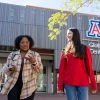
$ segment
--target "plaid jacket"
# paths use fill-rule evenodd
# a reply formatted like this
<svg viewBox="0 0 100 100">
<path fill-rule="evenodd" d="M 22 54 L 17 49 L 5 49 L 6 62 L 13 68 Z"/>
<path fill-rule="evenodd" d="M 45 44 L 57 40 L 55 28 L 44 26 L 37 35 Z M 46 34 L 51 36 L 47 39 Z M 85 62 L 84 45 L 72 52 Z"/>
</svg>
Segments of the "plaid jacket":
<svg viewBox="0 0 100 100">
<path fill-rule="evenodd" d="M 32 95 L 32 94 L 36 89 L 36 85 L 37 85 L 36 81 L 37 77 L 37 72 L 39 72 L 43 70 L 43 66 L 41 62 L 41 58 L 39 54 L 38 53 L 33 51 L 29 50 L 28 51 L 26 55 L 27 57 L 30 53 L 31 54 L 33 55 L 33 52 L 34 52 L 34 56 L 36 59 L 37 64 L 34 66 L 29 62 L 29 60 L 24 59 L 24 64 L 22 73 L 22 77 L 23 85 L 22 90 L 20 95 L 20 99 L 23 99 L 28 97 Z M 4 72 L 5 73 L 6 73 L 8 77 L 5 83 L 1 92 L 1 94 L 7 95 L 9 92 L 14 86 L 17 81 L 18 77 L 20 72 L 22 59 L 21 58 L 20 51 L 15 51 L 17 52 L 13 52 L 9 54 L 9 55 L 7 59 L 7 63 L 5 64 L 3 68 Z M 13 71 L 9 71 L 8 64 L 10 65 L 14 65 L 16 66 L 16 70 Z M 15 54 L 15 56 L 12 60 L 12 57 L 13 53 Z"/>
</svg>

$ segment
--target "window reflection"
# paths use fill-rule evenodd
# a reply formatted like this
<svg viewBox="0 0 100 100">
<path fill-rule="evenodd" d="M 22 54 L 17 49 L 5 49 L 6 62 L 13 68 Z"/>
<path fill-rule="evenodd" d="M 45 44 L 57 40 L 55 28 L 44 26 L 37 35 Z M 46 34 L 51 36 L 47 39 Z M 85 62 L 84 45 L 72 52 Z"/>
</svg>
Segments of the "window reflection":
<svg viewBox="0 0 100 100">
<path fill-rule="evenodd" d="M 43 66 L 43 71 L 38 73 L 37 76 L 37 91 L 40 92 L 46 92 L 46 87 L 47 83 L 45 82 L 47 81 L 46 76 L 47 72 L 46 71 L 46 66 Z"/>
<path fill-rule="evenodd" d="M 100 71 L 98 72 L 97 73 L 97 83 L 100 83 Z"/>
</svg>

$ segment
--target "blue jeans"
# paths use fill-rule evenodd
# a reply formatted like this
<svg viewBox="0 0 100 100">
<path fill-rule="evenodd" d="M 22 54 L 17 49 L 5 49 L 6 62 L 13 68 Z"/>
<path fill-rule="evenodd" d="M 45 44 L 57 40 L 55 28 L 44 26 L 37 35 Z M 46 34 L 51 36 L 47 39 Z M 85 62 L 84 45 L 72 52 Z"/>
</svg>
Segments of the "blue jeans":
<svg viewBox="0 0 100 100">
<path fill-rule="evenodd" d="M 88 87 L 82 86 L 74 86 L 64 85 L 65 91 L 66 91 L 67 99 L 68 100 L 88 100 Z"/>
</svg>

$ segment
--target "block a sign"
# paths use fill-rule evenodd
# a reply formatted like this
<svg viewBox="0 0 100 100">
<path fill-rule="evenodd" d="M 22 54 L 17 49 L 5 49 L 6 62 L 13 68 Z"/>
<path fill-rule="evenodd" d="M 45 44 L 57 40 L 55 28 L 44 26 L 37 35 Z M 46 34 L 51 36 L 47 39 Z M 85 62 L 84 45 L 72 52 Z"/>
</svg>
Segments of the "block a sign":
<svg viewBox="0 0 100 100">
<path fill-rule="evenodd" d="M 87 32 L 86 30 L 86 36 L 89 37 L 91 37 L 88 39 L 85 40 L 88 40 L 88 45 L 90 48 L 92 54 L 100 54 L 100 42 L 98 42 L 97 38 L 100 38 L 100 20 L 94 20 L 90 19 L 89 22 L 89 28 Z M 96 38 L 94 39 L 96 40 L 92 39 L 91 40 L 90 38 Z"/>
<path fill-rule="evenodd" d="M 89 29 L 86 33 L 87 37 L 96 38 L 100 38 L 100 20 L 91 20 L 93 19 L 89 20 Z"/>
</svg>

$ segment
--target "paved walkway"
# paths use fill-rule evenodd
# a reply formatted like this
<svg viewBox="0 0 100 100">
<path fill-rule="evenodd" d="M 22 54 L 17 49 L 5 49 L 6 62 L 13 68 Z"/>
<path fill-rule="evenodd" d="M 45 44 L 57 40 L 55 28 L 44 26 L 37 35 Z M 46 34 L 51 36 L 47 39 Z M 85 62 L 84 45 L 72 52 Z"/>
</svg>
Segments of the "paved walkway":
<svg viewBox="0 0 100 100">
<path fill-rule="evenodd" d="M 66 96 L 65 95 L 57 94 L 43 93 L 36 93 L 35 100 L 66 100 Z M 100 100 L 100 95 L 89 95 L 89 100 Z M 7 100 L 6 96 L 4 96 L 0 95 L 0 100 Z"/>
</svg>

